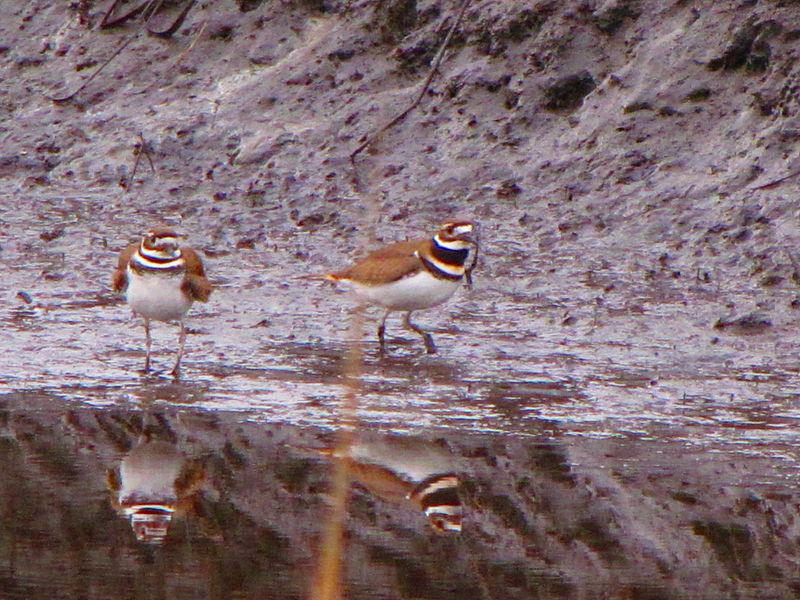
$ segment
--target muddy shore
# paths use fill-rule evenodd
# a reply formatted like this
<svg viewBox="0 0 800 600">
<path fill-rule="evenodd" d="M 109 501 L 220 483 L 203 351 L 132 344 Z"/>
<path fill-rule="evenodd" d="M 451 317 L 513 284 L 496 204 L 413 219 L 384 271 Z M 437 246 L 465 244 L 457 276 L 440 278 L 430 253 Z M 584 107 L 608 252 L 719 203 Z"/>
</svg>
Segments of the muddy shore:
<svg viewBox="0 0 800 600">
<path fill-rule="evenodd" d="M 774 1 L 472 2 L 420 106 L 351 163 L 350 152 L 415 99 L 460 2 L 273 2 L 219 0 L 196 4 L 171 38 L 149 36 L 139 20 L 99 31 L 106 2 L 0 2 L 0 265 L 4 274 L 0 382 L 4 475 L 0 570 L 15 598 L 53 595 L 46 578 L 65 551 L 70 557 L 70 583 L 53 584 L 67 597 L 92 597 L 80 567 L 93 543 L 125 549 L 125 575 L 109 585 L 132 591 L 153 560 L 110 507 L 102 475 L 136 443 L 141 414 L 161 411 L 188 453 L 216 464 L 216 480 L 203 493 L 206 510 L 228 511 L 237 535 L 220 533 L 218 512 L 207 531 L 182 530 L 156 577 L 177 577 L 201 597 L 305 596 L 318 533 L 304 518 L 324 514 L 327 463 L 301 450 L 337 427 L 352 297 L 307 275 L 343 267 L 366 247 L 434 232 L 441 220 L 463 215 L 481 223 L 483 246 L 473 288 L 417 318 L 434 332 L 440 354 L 425 356 L 416 337 L 390 321 L 391 352 L 381 360 L 373 338 L 379 312 L 367 311 L 360 419 L 365 433 L 414 436 L 447 447 L 456 459 L 470 513 L 462 541 L 433 536 L 419 516 L 357 492 L 349 531 L 357 540 L 346 584 L 356 598 L 384 589 L 387 597 L 416 597 L 411 581 L 426 582 L 429 597 L 650 598 L 795 598 L 797 593 L 798 349 L 798 124 L 796 89 L 800 22 L 794 3 Z M 183 379 L 168 378 L 177 331 L 166 324 L 155 329 L 155 375 L 142 377 L 143 331 L 108 286 L 117 251 L 159 221 L 175 225 L 202 254 L 216 288 L 211 302 L 191 309 Z M 203 565 L 216 564 L 227 577 L 253 546 L 280 548 L 251 558 L 258 571 L 280 563 L 280 578 L 211 579 Z M 126 47 L 69 102 L 48 99 L 75 90 L 124 43 Z M 21 570 L 17 552 L 29 556 L 54 547 L 51 562 Z M 280 473 L 284 461 L 319 484 L 296 487 Z M 92 577 L 108 576 L 109 563 L 92 558 Z M 185 553 L 199 542 L 205 563 Z M 277 520 L 287 503 L 303 509 Z M 253 523 L 265 538 L 244 535 Z"/>
</svg>

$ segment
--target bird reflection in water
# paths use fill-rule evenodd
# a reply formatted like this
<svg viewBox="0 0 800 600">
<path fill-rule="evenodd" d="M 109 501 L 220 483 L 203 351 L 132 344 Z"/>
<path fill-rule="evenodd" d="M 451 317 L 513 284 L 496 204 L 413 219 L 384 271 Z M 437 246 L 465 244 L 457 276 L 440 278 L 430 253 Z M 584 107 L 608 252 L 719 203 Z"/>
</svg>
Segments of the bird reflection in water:
<svg viewBox="0 0 800 600">
<path fill-rule="evenodd" d="M 138 541 L 155 544 L 164 542 L 174 515 L 186 512 L 193 505 L 193 497 L 199 490 L 205 478 L 205 469 L 199 461 L 189 459 L 174 442 L 153 439 L 153 431 L 146 427 L 136 446 L 129 451 L 118 467 L 107 472 L 107 485 L 112 493 L 112 505 L 119 514 L 129 520 Z"/>
<path fill-rule="evenodd" d="M 390 502 L 413 507 L 425 514 L 433 530 L 440 533 L 459 533 L 462 527 L 463 508 L 459 494 L 459 476 L 452 470 L 454 459 L 451 454 L 435 442 L 423 439 L 398 436 L 384 436 L 368 439 L 359 435 L 345 455 L 337 449 L 319 450 L 323 454 L 338 459 L 348 459 L 351 476 L 355 483 L 377 497 Z"/>
</svg>

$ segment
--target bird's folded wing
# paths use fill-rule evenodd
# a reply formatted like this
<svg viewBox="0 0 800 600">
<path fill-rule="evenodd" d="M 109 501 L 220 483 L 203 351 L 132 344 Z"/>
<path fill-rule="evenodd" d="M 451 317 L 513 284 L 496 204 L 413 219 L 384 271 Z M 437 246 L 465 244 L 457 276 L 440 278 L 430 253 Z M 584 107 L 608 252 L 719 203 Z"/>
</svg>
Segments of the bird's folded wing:
<svg viewBox="0 0 800 600">
<path fill-rule="evenodd" d="M 329 276 L 334 279 L 350 279 L 366 285 L 371 285 L 396 281 L 415 273 L 419 271 L 423 266 L 416 252 L 423 247 L 427 240 L 412 240 L 414 241 L 399 242 L 374 251 L 348 269 L 333 273 Z"/>
<path fill-rule="evenodd" d="M 139 242 L 135 242 L 130 244 L 119 254 L 117 266 L 112 276 L 112 287 L 115 292 L 123 292 L 127 286 L 127 267 L 132 257 L 139 247 Z"/>
</svg>

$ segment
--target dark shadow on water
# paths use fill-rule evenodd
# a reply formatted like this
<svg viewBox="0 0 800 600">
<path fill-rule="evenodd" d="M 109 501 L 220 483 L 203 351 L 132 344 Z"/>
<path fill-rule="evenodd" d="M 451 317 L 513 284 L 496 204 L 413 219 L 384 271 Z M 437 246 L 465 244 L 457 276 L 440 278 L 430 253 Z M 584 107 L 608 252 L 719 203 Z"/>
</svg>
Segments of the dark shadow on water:
<svg viewBox="0 0 800 600">
<path fill-rule="evenodd" d="M 562 435 L 551 423 L 533 424 L 526 436 L 418 429 L 414 435 L 387 434 L 365 424 L 349 454 L 337 454 L 331 431 L 252 420 L 250 415 L 143 401 L 140 408 L 91 408 L 46 394 L 9 394 L 0 398 L 0 597 L 151 598 L 154 584 L 175 597 L 307 598 L 321 529 L 329 508 L 331 466 L 338 461 L 349 461 L 353 477 L 346 529 L 345 584 L 347 598 L 558 598 L 795 598 L 798 556 L 797 492 L 792 479 L 770 459 L 720 446 L 715 453 L 674 442 L 674 431 L 661 430 L 646 438 L 612 436 L 604 439 Z M 159 396 L 176 390 L 163 383 Z"/>
</svg>

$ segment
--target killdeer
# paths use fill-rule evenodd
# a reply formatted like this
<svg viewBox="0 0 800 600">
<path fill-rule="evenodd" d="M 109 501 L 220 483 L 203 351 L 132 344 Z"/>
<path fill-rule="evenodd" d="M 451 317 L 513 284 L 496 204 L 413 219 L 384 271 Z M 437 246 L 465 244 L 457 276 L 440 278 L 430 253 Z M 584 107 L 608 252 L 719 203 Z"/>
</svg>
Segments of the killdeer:
<svg viewBox="0 0 800 600">
<path fill-rule="evenodd" d="M 445 222 L 432 238 L 398 242 L 374 251 L 349 268 L 325 275 L 330 280 L 350 282 L 359 296 L 369 302 L 386 308 L 377 330 L 381 353 L 385 346 L 385 325 L 388 315 L 396 311 L 405 312 L 404 324 L 422 337 L 428 354 L 436 353 L 436 347 L 431 335 L 410 321 L 412 311 L 429 308 L 443 303 L 452 296 L 465 276 L 469 276 L 475 260 L 469 268 L 465 267 L 471 245 L 477 247 L 477 225 L 469 221 Z"/>
<path fill-rule="evenodd" d="M 119 514 L 128 519 L 138 541 L 153 543 L 163 543 L 174 515 L 190 511 L 193 496 L 198 492 L 205 479 L 205 469 L 201 463 L 188 459 L 174 444 L 164 441 L 147 439 L 144 435 L 138 445 L 133 448 L 121 462 L 118 468 L 109 469 L 106 474 L 106 485 L 112 493 L 112 505 Z"/>
<path fill-rule="evenodd" d="M 172 373 L 177 378 L 184 349 L 186 333 L 183 319 L 194 301 L 206 302 L 211 292 L 211 285 L 206 276 L 201 258 L 192 248 L 179 246 L 178 237 L 170 228 L 157 228 L 146 233 L 140 243 L 132 243 L 121 252 L 113 278 L 113 289 L 117 292 L 124 292 L 131 310 L 144 318 L 146 342 L 145 372 L 149 372 L 151 348 L 150 321 L 178 321 L 180 326 L 178 355 Z"/>
<path fill-rule="evenodd" d="M 357 438 L 344 456 L 334 449 L 320 450 L 321 454 L 348 461 L 353 481 L 370 493 L 389 502 L 408 505 L 423 512 L 434 530 L 441 533 L 461 532 L 463 516 L 463 508 L 459 495 L 460 478 L 452 470 L 454 458 L 435 445 L 422 439 L 399 436 L 381 436 L 375 439 Z"/>
</svg>

